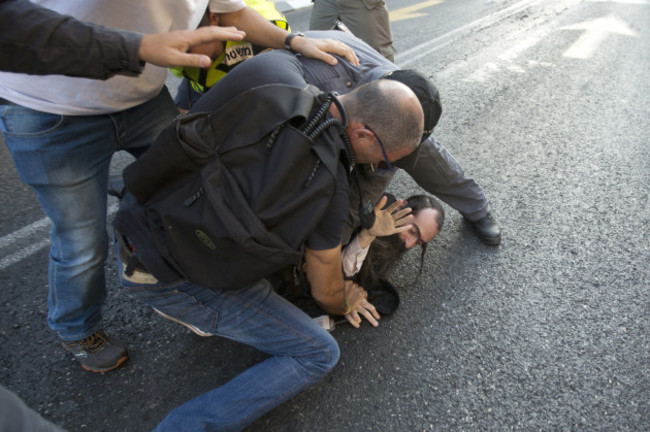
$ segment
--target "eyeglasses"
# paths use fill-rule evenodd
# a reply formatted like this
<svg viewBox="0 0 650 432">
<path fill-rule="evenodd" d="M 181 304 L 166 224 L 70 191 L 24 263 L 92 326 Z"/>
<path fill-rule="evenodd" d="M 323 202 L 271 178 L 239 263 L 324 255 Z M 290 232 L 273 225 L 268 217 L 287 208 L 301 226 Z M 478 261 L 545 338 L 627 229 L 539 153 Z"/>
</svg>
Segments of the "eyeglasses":
<svg viewBox="0 0 650 432">
<path fill-rule="evenodd" d="M 382 152 L 385 161 L 387 166 L 387 168 L 380 168 L 376 171 L 380 173 L 385 172 L 391 172 L 395 170 L 396 168 L 390 161 L 388 157 L 382 142 L 376 132 L 367 125 L 364 125 L 364 127 L 373 133 L 378 142 Z"/>
<path fill-rule="evenodd" d="M 411 229 L 415 232 L 413 233 L 417 238 L 416 245 L 422 246 L 426 244 L 422 239 L 420 230 L 418 226 L 414 223 L 412 225 L 413 228 Z"/>
</svg>

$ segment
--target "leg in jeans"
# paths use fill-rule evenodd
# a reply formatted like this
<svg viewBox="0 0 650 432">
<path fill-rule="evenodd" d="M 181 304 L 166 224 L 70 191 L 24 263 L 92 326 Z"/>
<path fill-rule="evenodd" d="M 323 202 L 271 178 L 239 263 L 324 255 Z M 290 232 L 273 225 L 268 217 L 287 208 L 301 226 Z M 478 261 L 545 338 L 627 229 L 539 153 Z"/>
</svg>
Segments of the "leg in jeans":
<svg viewBox="0 0 650 432">
<path fill-rule="evenodd" d="M 49 275 L 48 324 L 65 341 L 83 339 L 100 328 L 101 312 L 100 307 L 105 297 L 105 286 L 103 264 L 107 254 L 107 239 L 105 229 L 106 215 L 106 179 L 112 151 L 111 140 L 104 132 L 111 126 L 108 116 L 70 117 L 44 113 L 17 106 L 7 106 L 2 116 L 4 137 L 22 181 L 33 187 L 43 211 L 52 221 Z"/>
<path fill-rule="evenodd" d="M 149 138 L 145 140 L 144 124 L 148 122 L 157 126 L 152 119 L 157 118 L 162 110 L 151 102 L 126 111 L 133 111 L 133 120 L 129 121 L 123 114 L 90 116 L 64 116 L 39 112 L 18 106 L 0 106 L 0 125 L 22 181 L 33 187 L 43 210 L 52 221 L 49 275 L 48 324 L 65 341 L 81 340 L 101 328 L 101 307 L 106 295 L 103 266 L 107 255 L 108 244 L 106 230 L 106 199 L 108 170 L 112 154 L 119 149 L 119 143 L 125 140 L 125 146 L 133 145 L 139 151 L 151 142 L 159 132 L 148 129 Z M 137 139 L 137 146 L 127 139 L 128 126 L 131 122 Z M 143 105 L 150 105 L 148 120 Z M 173 111 L 168 111 L 168 119 L 172 118 Z"/>
<path fill-rule="evenodd" d="M 220 387 L 203 394 L 173 410 L 157 427 L 156 431 L 190 430 L 194 431 L 215 430 L 223 431 L 240 430 L 268 411 L 322 379 L 336 364 L 340 355 L 338 347 L 333 337 L 318 325 L 302 311 L 275 293 L 267 281 L 263 280 L 238 290 L 210 290 L 186 281 L 165 285 L 154 282 L 147 284 L 140 281 L 136 283 L 122 273 L 123 266 L 118 257 L 118 270 L 121 275 L 123 285 L 144 302 L 170 316 L 199 328 L 204 332 L 213 334 L 246 344 L 271 355 L 268 359 L 250 368 Z"/>
</svg>

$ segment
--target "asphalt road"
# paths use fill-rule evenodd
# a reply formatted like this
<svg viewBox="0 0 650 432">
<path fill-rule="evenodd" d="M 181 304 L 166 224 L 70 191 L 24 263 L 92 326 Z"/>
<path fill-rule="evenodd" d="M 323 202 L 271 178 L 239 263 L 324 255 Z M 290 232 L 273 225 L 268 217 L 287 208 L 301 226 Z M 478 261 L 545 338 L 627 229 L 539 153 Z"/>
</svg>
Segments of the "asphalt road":
<svg viewBox="0 0 650 432">
<path fill-rule="evenodd" d="M 375 330 L 366 324 L 360 331 L 343 325 L 333 332 L 343 351 L 340 363 L 326 379 L 256 421 L 249 431 L 504 431 L 650 431 L 650 228 L 650 79 L 650 2 L 646 0 L 606 1 L 573 0 L 473 1 L 431 1 L 416 11 L 423 14 L 393 21 L 398 64 L 427 73 L 440 88 L 444 112 L 435 134 L 484 188 L 503 230 L 503 243 L 497 248 L 481 245 L 461 216 L 448 207 L 446 227 L 429 247 L 424 274 L 413 284 L 419 253 L 410 253 L 392 277 L 401 288 L 401 308 Z M 18 182 L 5 147 L 0 147 L 0 165 L 0 381 L 46 417 L 73 431 L 150 431 L 173 407 L 221 384 L 265 357 L 252 349 L 217 338 L 201 338 L 159 317 L 120 290 L 112 260 L 106 265 L 111 288 L 105 313 L 107 328 L 129 343 L 133 357 L 123 368 L 105 375 L 84 372 L 58 347 L 57 337 L 45 326 L 47 227 L 30 190 Z M 402 172 L 390 187 L 399 197 L 422 191 Z M 294 29 L 306 29 L 307 9 L 287 15 Z M 388 3 L 394 12 L 414 3 Z"/>
</svg>

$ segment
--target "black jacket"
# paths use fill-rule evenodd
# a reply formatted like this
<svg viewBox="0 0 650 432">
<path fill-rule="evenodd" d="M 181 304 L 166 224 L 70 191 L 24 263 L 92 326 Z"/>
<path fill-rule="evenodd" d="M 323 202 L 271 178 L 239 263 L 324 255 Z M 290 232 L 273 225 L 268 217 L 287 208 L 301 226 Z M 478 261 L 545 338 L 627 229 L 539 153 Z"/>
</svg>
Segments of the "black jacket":
<svg viewBox="0 0 650 432">
<path fill-rule="evenodd" d="M 145 64 L 139 60 L 138 52 L 142 35 L 135 32 L 113 29 L 90 23 L 85 23 L 67 15 L 63 15 L 25 0 L 0 0 L 0 70 L 38 75 L 59 74 L 75 77 L 106 79 L 116 74 L 129 75 L 139 75 Z"/>
</svg>

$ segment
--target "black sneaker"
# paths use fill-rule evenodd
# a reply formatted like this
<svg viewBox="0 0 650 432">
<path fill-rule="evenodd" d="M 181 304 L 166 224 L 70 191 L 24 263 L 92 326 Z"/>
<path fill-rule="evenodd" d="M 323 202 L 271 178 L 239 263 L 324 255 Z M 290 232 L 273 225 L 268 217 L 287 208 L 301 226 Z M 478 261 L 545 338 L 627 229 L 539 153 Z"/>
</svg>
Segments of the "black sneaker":
<svg viewBox="0 0 650 432">
<path fill-rule="evenodd" d="M 112 370 L 118 367 L 126 361 L 129 357 L 128 349 L 122 342 L 106 334 L 105 330 L 99 330 L 85 339 L 76 341 L 63 343 L 63 348 L 74 354 L 75 358 L 79 361 L 84 369 L 94 372 L 104 372 Z"/>
</svg>

